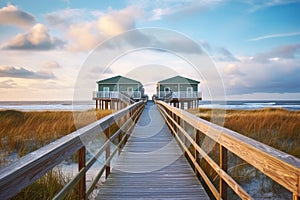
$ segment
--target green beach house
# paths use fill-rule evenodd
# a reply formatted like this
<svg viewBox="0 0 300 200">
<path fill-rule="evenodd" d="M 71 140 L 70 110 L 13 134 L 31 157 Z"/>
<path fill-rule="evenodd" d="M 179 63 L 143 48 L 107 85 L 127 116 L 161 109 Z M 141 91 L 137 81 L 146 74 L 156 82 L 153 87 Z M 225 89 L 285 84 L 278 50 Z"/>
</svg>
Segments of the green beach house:
<svg viewBox="0 0 300 200">
<path fill-rule="evenodd" d="M 197 107 L 199 102 L 202 98 L 201 97 L 201 92 L 198 91 L 198 87 L 200 83 L 200 82 L 195 80 L 180 76 L 175 76 L 173 77 L 159 81 L 157 84 L 157 91 L 156 98 L 160 100 L 163 100 L 170 103 L 174 103 L 174 106 L 179 107 L 179 104 L 181 104 L 181 108 L 184 108 L 184 104 L 186 103 L 188 108 Z"/>
<path fill-rule="evenodd" d="M 100 103 L 100 107 L 101 109 L 103 101 L 106 105 L 109 103 L 113 106 L 114 102 L 122 101 L 124 103 L 128 104 L 132 102 L 140 100 L 144 95 L 144 88 L 141 82 L 122 76 L 118 75 L 118 76 L 113 77 L 97 81 L 97 84 L 98 90 L 94 92 L 93 97 L 94 100 L 96 100 L 96 109 L 98 106 L 98 100 Z M 103 106 L 106 110 L 108 106 Z"/>
</svg>

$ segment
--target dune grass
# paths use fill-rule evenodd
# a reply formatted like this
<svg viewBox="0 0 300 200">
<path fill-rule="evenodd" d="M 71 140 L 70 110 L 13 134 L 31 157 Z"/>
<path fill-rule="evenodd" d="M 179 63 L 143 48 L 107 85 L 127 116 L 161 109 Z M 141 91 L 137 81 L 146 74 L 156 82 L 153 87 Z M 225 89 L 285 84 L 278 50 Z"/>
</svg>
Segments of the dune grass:
<svg viewBox="0 0 300 200">
<path fill-rule="evenodd" d="M 1 147 L 0 152 L 0 166 L 3 166 L 9 163 L 8 156 L 14 152 L 20 157 L 72 132 L 79 128 L 91 123 L 94 121 L 112 113 L 112 110 L 84 111 L 75 113 L 68 111 L 56 111 L 34 112 L 24 112 L 13 110 L 6 110 L 4 111 L 0 111 L 0 143 Z M 11 199 L 17 200 L 22 199 L 52 199 L 64 186 L 71 178 L 62 172 L 62 169 L 53 169 L 29 186 L 24 189 Z M 65 199 L 77 199 L 77 191 L 70 192 Z M 77 118 L 76 125 L 74 121 L 74 116 Z"/>
<path fill-rule="evenodd" d="M 299 158 L 300 158 L 300 111 L 291 111 L 283 109 L 265 108 L 264 109 L 254 110 L 226 110 L 226 116 L 214 116 L 214 118 L 219 118 L 223 117 L 225 120 L 224 127 L 228 128 L 246 136 L 254 139 L 270 146 Z M 190 110 L 190 112 L 194 114 L 203 119 L 210 121 L 212 116 L 211 117 L 212 109 L 204 109 L 200 108 L 199 110 Z"/>
<path fill-rule="evenodd" d="M 62 173 L 62 169 L 54 169 L 56 170 L 52 170 L 47 173 L 42 177 L 32 184 L 25 188 L 15 196 L 10 199 L 13 200 L 17 200 L 34 199 L 38 200 L 43 199 L 53 199 L 58 192 L 68 183 L 71 178 Z M 76 191 L 72 191 L 63 199 L 69 200 L 78 199 Z"/>
<path fill-rule="evenodd" d="M 67 111 L 55 111 L 33 112 L 24 112 L 12 110 L 6 110 L 4 111 L 0 111 L 0 138 L 1 152 L 0 166 L 6 164 L 5 159 L 9 154 L 15 152 L 21 157 L 28 153 L 37 149 L 49 143 L 74 131 L 78 128 L 82 127 L 113 112 L 110 110 L 86 111 L 78 112 L 73 116 L 73 112 Z M 74 124 L 74 117 L 80 118 L 80 122 Z"/>
</svg>

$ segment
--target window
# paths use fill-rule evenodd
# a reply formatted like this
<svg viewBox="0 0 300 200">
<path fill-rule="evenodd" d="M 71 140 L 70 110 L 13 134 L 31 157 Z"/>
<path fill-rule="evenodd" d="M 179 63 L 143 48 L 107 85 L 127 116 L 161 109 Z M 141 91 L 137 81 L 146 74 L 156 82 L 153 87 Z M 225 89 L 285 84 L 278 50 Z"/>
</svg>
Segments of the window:
<svg viewBox="0 0 300 200">
<path fill-rule="evenodd" d="M 166 94 L 170 93 L 171 89 L 170 91 L 170 87 L 166 87 L 165 86 L 164 91 Z"/>
</svg>

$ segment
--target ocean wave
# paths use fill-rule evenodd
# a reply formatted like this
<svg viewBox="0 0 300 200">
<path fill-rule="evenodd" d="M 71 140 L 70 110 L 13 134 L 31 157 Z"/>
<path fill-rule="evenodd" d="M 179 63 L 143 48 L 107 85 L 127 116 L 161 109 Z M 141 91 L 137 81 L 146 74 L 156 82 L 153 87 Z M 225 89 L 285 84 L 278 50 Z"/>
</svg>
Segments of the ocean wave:
<svg viewBox="0 0 300 200">
<path fill-rule="evenodd" d="M 247 102 L 245 103 L 242 104 L 249 105 L 276 105 L 276 102 Z"/>
</svg>

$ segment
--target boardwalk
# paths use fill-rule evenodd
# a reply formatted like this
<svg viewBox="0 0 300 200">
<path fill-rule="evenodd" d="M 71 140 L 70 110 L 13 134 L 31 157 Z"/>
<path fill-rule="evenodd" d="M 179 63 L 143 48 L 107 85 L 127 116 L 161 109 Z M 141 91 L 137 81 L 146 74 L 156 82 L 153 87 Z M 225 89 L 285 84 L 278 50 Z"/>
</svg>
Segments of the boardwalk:
<svg viewBox="0 0 300 200">
<path fill-rule="evenodd" d="M 96 199 L 172 199 L 209 199 L 205 191 L 193 172 L 191 168 L 165 123 L 155 105 L 148 102 L 145 108 L 132 133 L 132 134 L 121 153 L 119 158 L 108 179 L 100 189 L 99 195 Z"/>
</svg>

